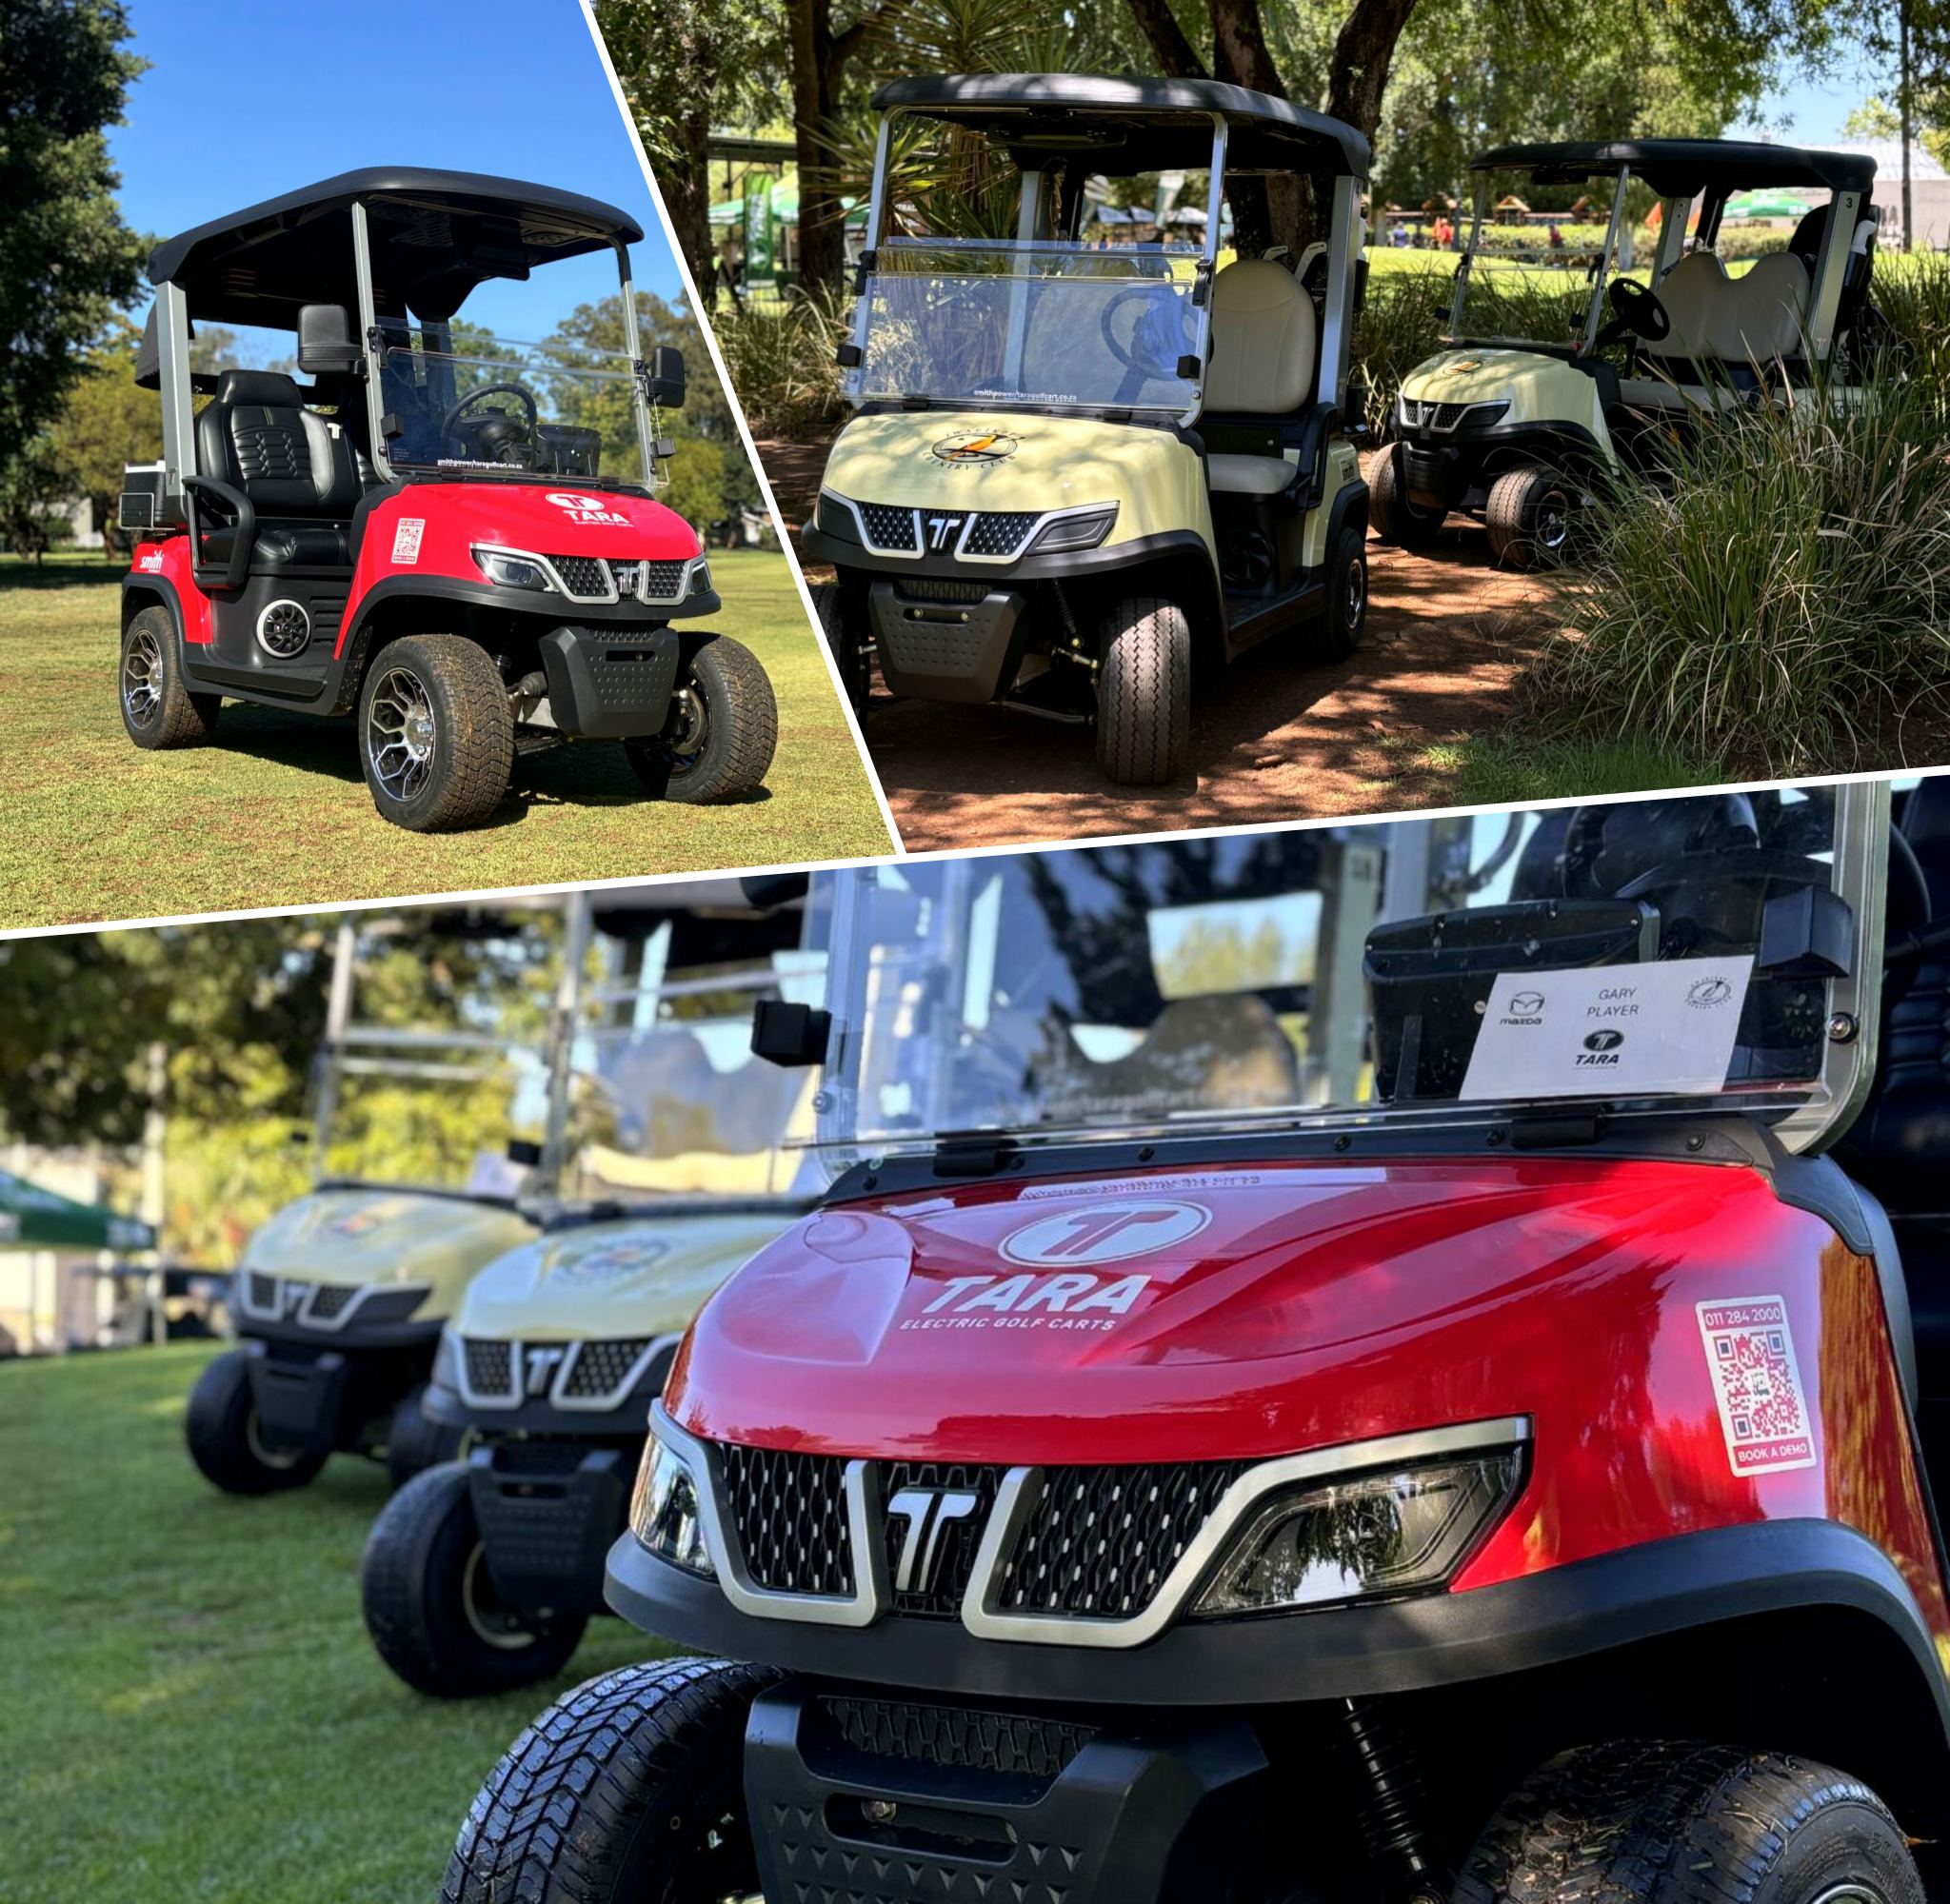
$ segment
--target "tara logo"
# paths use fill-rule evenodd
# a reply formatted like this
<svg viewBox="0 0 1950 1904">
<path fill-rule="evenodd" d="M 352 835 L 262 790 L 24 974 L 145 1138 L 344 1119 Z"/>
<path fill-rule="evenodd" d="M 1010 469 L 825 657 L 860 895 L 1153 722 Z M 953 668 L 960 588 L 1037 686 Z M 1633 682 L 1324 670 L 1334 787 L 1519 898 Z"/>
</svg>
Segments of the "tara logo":
<svg viewBox="0 0 1950 1904">
<path fill-rule="evenodd" d="M 1168 1200 L 1131 1200 L 1095 1205 L 1046 1216 L 1011 1233 L 1002 1243 L 1002 1254 L 1011 1261 L 1037 1266 L 1074 1267 L 1122 1260 L 1173 1247 L 1200 1234 L 1211 1221 L 1211 1211 L 1201 1204 Z"/>
<path fill-rule="evenodd" d="M 611 509 L 607 499 L 578 492 L 546 492 L 544 500 L 565 511 L 570 521 L 581 525 L 602 526 L 629 526 L 629 515 Z"/>
</svg>

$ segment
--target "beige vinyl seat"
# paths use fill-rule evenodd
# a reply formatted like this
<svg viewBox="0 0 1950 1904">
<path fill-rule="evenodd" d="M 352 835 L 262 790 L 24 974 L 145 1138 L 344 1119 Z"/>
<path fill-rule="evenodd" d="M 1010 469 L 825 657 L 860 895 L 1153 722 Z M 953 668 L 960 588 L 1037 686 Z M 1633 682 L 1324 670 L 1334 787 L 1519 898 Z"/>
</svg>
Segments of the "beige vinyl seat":
<svg viewBox="0 0 1950 1904">
<path fill-rule="evenodd" d="M 1218 416 L 1279 417 L 1296 414 L 1306 405 L 1312 389 L 1318 354 L 1318 323 L 1312 299 L 1284 266 L 1267 259 L 1241 259 L 1222 269 L 1213 282 L 1210 359 L 1204 385 L 1204 410 Z M 1281 456 L 1214 452 L 1207 457 L 1208 486 L 1215 493 L 1267 496 L 1279 494 L 1293 479 L 1296 467 Z"/>
<path fill-rule="evenodd" d="M 1790 251 L 1762 256 L 1741 278 L 1730 277 L 1722 261 L 1713 252 L 1696 250 L 1681 259 L 1660 285 L 1658 294 L 1672 323 L 1667 338 L 1644 346 L 1645 354 L 1676 377 L 1686 381 L 1689 365 L 1762 366 L 1799 356 L 1812 285 L 1805 263 Z"/>
</svg>

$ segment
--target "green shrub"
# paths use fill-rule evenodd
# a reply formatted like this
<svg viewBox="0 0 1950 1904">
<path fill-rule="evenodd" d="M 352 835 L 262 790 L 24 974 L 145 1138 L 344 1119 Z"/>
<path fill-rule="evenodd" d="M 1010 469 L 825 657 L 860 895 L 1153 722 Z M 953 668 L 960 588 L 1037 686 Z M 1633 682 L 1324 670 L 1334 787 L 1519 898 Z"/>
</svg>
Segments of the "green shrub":
<svg viewBox="0 0 1950 1904">
<path fill-rule="evenodd" d="M 749 305 L 713 319 L 729 373 L 754 435 L 791 438 L 815 436 L 838 423 L 845 409 L 835 352 L 846 327 L 846 303 L 826 291 L 815 291 L 780 305 Z"/>
<path fill-rule="evenodd" d="M 1553 604 L 1561 630 L 1533 666 L 1526 684 L 1533 715 L 1562 732 L 1599 735 L 1634 732 L 1698 757 L 1716 757 L 1772 776 L 1885 761 L 1891 724 L 1920 704 L 1941 697 L 1950 668 L 1950 410 L 1940 377 L 1877 379 L 1853 397 L 1824 387 L 1787 404 L 1741 407 L 1669 451 L 1666 483 L 1622 485 L 1586 516 L 1580 571 L 1562 582 Z"/>
</svg>

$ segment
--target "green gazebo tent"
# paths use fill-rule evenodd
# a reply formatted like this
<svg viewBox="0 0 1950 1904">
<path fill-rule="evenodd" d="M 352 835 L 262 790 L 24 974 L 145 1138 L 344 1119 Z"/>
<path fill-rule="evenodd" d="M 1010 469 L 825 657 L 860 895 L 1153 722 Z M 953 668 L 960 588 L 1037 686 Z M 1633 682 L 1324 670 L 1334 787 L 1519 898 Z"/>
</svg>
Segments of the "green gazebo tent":
<svg viewBox="0 0 1950 1904">
<path fill-rule="evenodd" d="M 83 1203 L 50 1191 L 10 1173 L 0 1171 L 0 1249 L 28 1251 L 50 1250 L 102 1250 L 129 1253 L 154 1248 L 157 1238 L 149 1224 L 116 1214 L 103 1205 Z"/>
</svg>

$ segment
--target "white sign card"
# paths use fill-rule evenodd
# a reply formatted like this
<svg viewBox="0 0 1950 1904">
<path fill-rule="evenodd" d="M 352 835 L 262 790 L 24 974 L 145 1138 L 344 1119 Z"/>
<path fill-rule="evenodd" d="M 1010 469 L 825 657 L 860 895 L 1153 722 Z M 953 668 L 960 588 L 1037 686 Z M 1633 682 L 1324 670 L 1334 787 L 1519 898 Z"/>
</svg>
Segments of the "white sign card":
<svg viewBox="0 0 1950 1904">
<path fill-rule="evenodd" d="M 1751 954 L 1740 956 L 1498 974 L 1493 983 L 1460 1094 L 1464 1101 L 1719 1092 L 1724 1085 L 1753 965 Z"/>
</svg>

